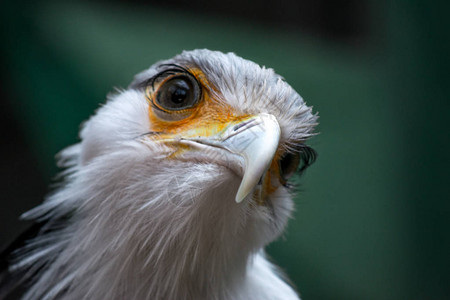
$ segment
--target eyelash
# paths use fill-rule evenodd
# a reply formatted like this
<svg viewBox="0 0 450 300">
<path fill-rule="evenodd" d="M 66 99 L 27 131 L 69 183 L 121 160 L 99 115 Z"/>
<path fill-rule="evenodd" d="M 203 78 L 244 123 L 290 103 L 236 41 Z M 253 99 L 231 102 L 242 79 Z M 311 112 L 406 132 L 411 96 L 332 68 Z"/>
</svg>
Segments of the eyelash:
<svg viewBox="0 0 450 300">
<path fill-rule="evenodd" d="M 161 86 L 166 82 L 178 76 L 182 77 L 183 76 L 190 77 L 191 80 L 194 81 L 197 86 L 198 90 L 198 99 L 202 99 L 202 95 L 203 91 L 202 87 L 197 78 L 187 69 L 183 67 L 179 66 L 175 64 L 163 64 L 158 67 L 171 67 L 158 73 L 144 83 L 143 86 L 145 93 L 145 95 L 155 112 L 158 112 L 159 117 L 166 120 L 173 121 L 180 120 L 186 118 L 194 109 L 193 107 L 182 110 L 172 110 L 168 111 L 159 106 L 156 102 L 155 96 L 156 97 Z"/>
<path fill-rule="evenodd" d="M 195 78 L 189 71 L 189 70 L 185 68 L 175 64 L 163 64 L 158 67 L 171 67 L 171 68 L 161 71 L 151 78 L 149 80 L 146 84 L 147 88 L 150 84 L 151 85 L 153 90 L 154 90 L 154 85 L 157 79 L 163 76 L 167 77 L 174 74 L 185 73 Z"/>
<path fill-rule="evenodd" d="M 299 152 L 300 154 L 300 163 L 299 167 L 298 172 L 301 175 L 308 167 L 314 163 L 317 158 L 318 155 L 316 151 L 312 148 L 306 145 L 302 145 Z"/>
</svg>

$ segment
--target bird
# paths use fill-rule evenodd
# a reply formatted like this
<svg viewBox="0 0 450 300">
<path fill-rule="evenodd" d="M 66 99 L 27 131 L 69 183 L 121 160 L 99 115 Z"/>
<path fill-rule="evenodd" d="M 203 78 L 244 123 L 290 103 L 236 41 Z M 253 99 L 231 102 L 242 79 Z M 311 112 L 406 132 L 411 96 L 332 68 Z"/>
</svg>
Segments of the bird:
<svg viewBox="0 0 450 300">
<path fill-rule="evenodd" d="M 272 69 L 230 53 L 197 48 L 160 61 L 136 75 L 129 86 L 109 94 L 104 104 L 81 126 L 79 142 L 61 151 L 57 156 L 58 166 L 62 168 L 59 184 L 40 205 L 24 213 L 20 218 L 34 222 L 32 228 L 1 254 L 0 299 L 18 287 L 22 290 L 22 299 L 163 299 L 248 300 L 301 299 L 296 289 L 263 249 L 282 234 L 294 209 L 293 197 L 298 190 L 296 180 L 316 159 L 318 153 L 305 143 L 315 134 L 319 116 L 286 81 Z"/>
</svg>

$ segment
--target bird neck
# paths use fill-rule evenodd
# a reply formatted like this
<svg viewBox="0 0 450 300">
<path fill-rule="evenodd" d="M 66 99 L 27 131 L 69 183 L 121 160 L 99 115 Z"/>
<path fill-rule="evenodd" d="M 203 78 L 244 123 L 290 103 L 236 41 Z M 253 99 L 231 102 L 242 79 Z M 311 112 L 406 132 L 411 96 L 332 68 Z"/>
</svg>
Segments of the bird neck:
<svg viewBox="0 0 450 300">
<path fill-rule="evenodd" d="M 101 297 L 111 299 L 228 299 L 227 295 L 240 288 L 245 280 L 249 258 L 261 247 L 256 241 L 256 234 L 252 234 L 253 227 L 246 228 L 249 222 L 248 211 L 245 207 L 248 203 L 235 204 L 233 191 L 229 185 L 222 189 L 218 188 L 214 192 L 197 195 L 196 200 L 173 197 L 169 199 L 165 195 L 164 202 L 158 198 L 148 208 L 151 214 L 145 209 L 138 210 L 134 208 L 128 217 L 124 218 L 128 213 L 116 207 L 109 209 L 91 207 L 89 214 L 77 230 L 79 238 L 75 237 L 73 241 L 84 241 L 73 245 L 74 249 L 85 249 L 73 252 L 92 254 L 89 264 L 81 257 L 70 262 L 80 281 L 79 286 L 89 286 L 88 278 L 93 278 L 88 273 L 95 273 L 97 291 L 89 291 L 91 298 Z M 126 199 L 110 199 L 105 205 L 112 203 L 125 203 Z M 96 235 L 91 234 L 93 228 L 99 229 Z M 86 293 L 80 292 L 80 296 L 86 296 Z M 186 195 L 176 195 L 182 198 Z"/>
<path fill-rule="evenodd" d="M 220 196 L 216 194 L 205 199 L 197 199 L 196 205 L 185 207 L 172 207 L 172 214 L 159 214 L 162 218 L 152 232 L 156 236 L 141 250 L 146 266 L 143 272 L 148 272 L 149 284 L 155 291 L 155 298 L 178 299 L 226 299 L 225 295 L 238 288 L 244 282 L 249 258 L 256 249 L 252 241 L 247 239 L 242 233 L 243 220 L 241 215 L 244 211 L 234 202 L 234 198 L 228 198 L 226 193 Z"/>
</svg>

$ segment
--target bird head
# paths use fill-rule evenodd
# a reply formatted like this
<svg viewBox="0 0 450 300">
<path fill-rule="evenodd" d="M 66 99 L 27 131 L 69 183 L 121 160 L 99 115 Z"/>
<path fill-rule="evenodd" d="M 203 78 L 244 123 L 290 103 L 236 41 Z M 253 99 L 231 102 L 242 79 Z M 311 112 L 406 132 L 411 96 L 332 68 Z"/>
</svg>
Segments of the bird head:
<svg viewBox="0 0 450 300">
<path fill-rule="evenodd" d="M 57 262 L 72 273 L 56 275 L 62 278 L 78 274 L 77 278 L 86 278 L 87 270 L 95 270 L 96 278 L 107 278 L 108 285 L 119 285 L 118 270 L 132 279 L 139 274 L 147 286 L 166 291 L 171 289 L 169 281 L 154 279 L 171 277 L 171 281 L 180 282 L 187 286 L 198 286 L 210 280 L 206 274 L 244 274 L 248 258 L 277 237 L 283 230 L 293 208 L 292 195 L 289 184 L 290 176 L 302 171 L 315 159 L 315 152 L 304 143 L 312 136 L 317 117 L 293 88 L 271 69 L 263 67 L 230 53 L 226 54 L 207 50 L 185 51 L 171 59 L 159 62 L 137 75 L 128 88 L 110 95 L 108 101 L 83 126 L 80 143 L 63 151 L 61 155 L 61 164 L 69 167 L 67 184 L 53 195 L 41 206 L 26 214 L 28 218 L 58 219 L 70 213 L 72 217 L 71 229 L 58 237 L 63 248 Z M 193 277 L 196 282 L 189 285 Z"/>
<path fill-rule="evenodd" d="M 140 191 L 141 195 L 128 196 L 134 203 L 128 203 L 131 215 L 134 210 L 147 213 L 146 219 L 156 218 L 154 210 L 165 210 L 160 214 L 173 220 L 184 219 L 183 224 L 189 219 L 186 215 L 209 219 L 208 229 L 214 227 L 215 221 L 220 221 L 224 231 L 234 227 L 234 233 L 244 232 L 254 226 L 262 233 L 252 246 L 257 248 L 272 240 L 282 229 L 292 208 L 291 194 L 287 180 L 300 168 L 304 168 L 314 160 L 314 153 L 304 142 L 312 135 L 317 118 L 303 100 L 281 76 L 268 69 L 230 53 L 226 54 L 205 50 L 196 50 L 183 53 L 171 59 L 159 62 L 136 76 L 129 88 L 110 97 L 109 102 L 99 110 L 95 116 L 89 120 L 82 131 L 81 166 L 96 165 L 95 170 L 106 170 L 106 176 L 94 173 L 109 186 L 114 182 L 118 192 L 124 195 Z"/>
</svg>

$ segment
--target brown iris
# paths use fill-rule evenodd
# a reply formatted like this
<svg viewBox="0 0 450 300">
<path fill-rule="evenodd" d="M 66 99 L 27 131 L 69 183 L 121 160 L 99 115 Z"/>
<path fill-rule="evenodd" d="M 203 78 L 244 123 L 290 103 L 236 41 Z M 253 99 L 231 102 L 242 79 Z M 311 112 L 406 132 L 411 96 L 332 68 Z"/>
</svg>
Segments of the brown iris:
<svg viewBox="0 0 450 300">
<path fill-rule="evenodd" d="M 182 75 L 171 78 L 162 83 L 158 90 L 155 98 L 156 104 L 166 110 L 173 111 L 178 111 L 187 109 L 193 106 L 198 102 L 199 98 L 199 91 L 198 84 L 195 82 L 188 76 Z"/>
</svg>

